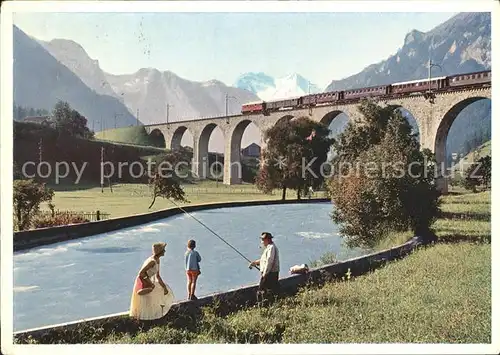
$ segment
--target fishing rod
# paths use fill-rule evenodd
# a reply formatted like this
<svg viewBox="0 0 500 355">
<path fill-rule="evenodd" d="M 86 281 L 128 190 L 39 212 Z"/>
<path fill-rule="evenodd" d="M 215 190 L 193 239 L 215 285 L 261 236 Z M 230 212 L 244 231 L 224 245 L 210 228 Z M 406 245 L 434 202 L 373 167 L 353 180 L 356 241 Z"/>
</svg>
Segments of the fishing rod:
<svg viewBox="0 0 500 355">
<path fill-rule="evenodd" d="M 251 263 L 253 262 L 246 257 L 234 247 L 225 240 L 210 228 L 202 222 L 185 210 L 180 206 L 173 201 L 174 200 L 169 199 L 170 203 L 171 202 L 178 208 L 183 212 L 195 220 L 220 239 L 235 251 L 247 261 Z M 260 271 L 259 267 L 257 266 L 252 266 L 254 267 L 258 270 Z M 252 267 L 251 265 L 250 270 Z"/>
</svg>

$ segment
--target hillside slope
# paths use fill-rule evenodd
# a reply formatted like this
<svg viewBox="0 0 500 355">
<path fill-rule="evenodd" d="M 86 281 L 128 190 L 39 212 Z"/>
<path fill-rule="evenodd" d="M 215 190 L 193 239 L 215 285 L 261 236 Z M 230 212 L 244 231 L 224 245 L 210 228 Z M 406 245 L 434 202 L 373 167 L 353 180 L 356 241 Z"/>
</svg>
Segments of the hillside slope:
<svg viewBox="0 0 500 355">
<path fill-rule="evenodd" d="M 491 145 L 491 141 L 488 141 L 478 147 L 473 151 L 469 153 L 459 160 L 452 168 L 453 170 L 457 171 L 462 171 L 464 174 L 467 169 L 473 162 L 477 162 L 481 158 L 487 156 L 492 156 Z"/>
<path fill-rule="evenodd" d="M 165 147 L 165 143 L 162 138 L 156 139 L 147 133 L 143 126 L 134 126 L 130 127 L 124 127 L 115 129 L 105 130 L 96 133 L 96 138 L 107 141 L 130 144 L 145 146 L 160 147 Z"/>
<path fill-rule="evenodd" d="M 90 89 L 77 75 L 60 63 L 36 41 L 14 26 L 13 31 L 13 50 L 14 100 L 17 105 L 40 108 L 51 111 L 58 100 L 66 101 L 75 109 L 87 118 L 89 127 L 93 126 L 91 121 L 104 121 L 103 126 L 111 127 L 114 123 L 114 115 L 119 114 L 118 126 L 128 126 L 136 123 L 136 119 L 121 102 L 114 97 L 107 95 L 101 95 Z"/>
<path fill-rule="evenodd" d="M 56 162 L 68 162 L 72 167 L 76 166 L 78 171 L 82 170 L 83 174 L 79 183 L 99 184 L 101 175 L 101 149 L 104 148 L 104 161 L 115 163 L 115 174 L 111 180 L 115 182 L 122 182 L 145 183 L 147 178 L 137 178 L 131 175 L 129 169 L 122 169 L 121 179 L 118 172 L 118 162 L 140 162 L 146 157 L 165 153 L 164 149 L 136 146 L 93 140 L 82 139 L 58 134 L 55 129 L 37 124 L 14 121 L 13 132 L 13 162 L 17 169 L 21 169 L 25 162 L 39 162 L 41 143 L 43 161 L 49 163 L 52 167 L 50 176 L 43 180 L 54 185 L 56 171 L 55 166 Z M 63 184 L 73 185 L 77 180 L 77 175 L 74 168 L 70 168 L 68 177 L 62 180 Z M 27 174 L 34 174 L 33 167 L 27 166 Z M 61 167 L 61 174 L 64 174 L 64 167 Z"/>
</svg>

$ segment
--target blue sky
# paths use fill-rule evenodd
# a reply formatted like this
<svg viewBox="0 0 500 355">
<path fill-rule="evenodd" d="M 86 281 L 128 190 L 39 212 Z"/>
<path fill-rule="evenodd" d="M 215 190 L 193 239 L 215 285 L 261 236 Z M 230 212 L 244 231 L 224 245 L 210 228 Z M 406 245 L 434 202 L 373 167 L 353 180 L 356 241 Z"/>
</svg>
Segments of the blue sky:
<svg viewBox="0 0 500 355">
<path fill-rule="evenodd" d="M 455 13 L 342 13 L 22 13 L 14 14 L 14 24 L 33 37 L 44 40 L 59 38 L 71 39 L 82 45 L 92 59 L 98 59 L 101 67 L 104 71 L 114 74 L 132 73 L 143 67 L 152 67 L 162 70 L 169 70 L 186 79 L 196 81 L 219 80 L 231 86 L 238 76 L 246 72 L 264 72 L 274 77 L 280 77 L 292 73 L 299 73 L 323 89 L 334 79 L 339 79 L 357 73 L 367 66 L 385 59 L 402 46 L 405 34 L 414 28 L 425 32 L 452 17 Z"/>
</svg>

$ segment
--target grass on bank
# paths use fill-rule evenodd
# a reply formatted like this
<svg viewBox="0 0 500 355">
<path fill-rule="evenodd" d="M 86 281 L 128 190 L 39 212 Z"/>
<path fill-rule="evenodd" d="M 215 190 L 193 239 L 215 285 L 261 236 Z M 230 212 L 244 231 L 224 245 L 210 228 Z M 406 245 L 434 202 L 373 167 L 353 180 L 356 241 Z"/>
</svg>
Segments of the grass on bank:
<svg viewBox="0 0 500 355">
<path fill-rule="evenodd" d="M 95 133 L 95 137 L 100 140 L 135 145 L 143 146 L 160 147 L 158 148 L 165 147 L 165 142 L 163 137 L 154 137 L 148 134 L 143 126 L 131 126 L 129 127 L 124 127 L 100 131 Z"/>
<path fill-rule="evenodd" d="M 218 318 L 208 309 L 195 332 L 163 326 L 135 335 L 111 336 L 104 340 L 105 343 L 308 343 L 382 343 L 386 342 L 417 343 L 491 343 L 491 292 L 490 245 L 456 244 L 442 244 L 417 251 L 404 260 L 393 262 L 370 274 L 346 282 L 330 283 L 319 289 L 311 288 L 304 290 L 294 297 L 285 299 L 267 309 L 254 308 L 238 312 L 225 318 Z"/>
<path fill-rule="evenodd" d="M 147 185 L 139 184 L 118 184 L 112 186 L 113 192 L 106 186 L 101 193 L 101 187 L 89 186 L 64 186 L 63 190 L 61 186 L 50 186 L 56 190 L 52 201 L 58 210 L 66 210 L 88 212 L 99 210 L 110 214 L 110 218 L 120 217 L 151 212 L 175 207 L 174 203 L 159 197 L 152 208 L 148 209 L 151 202 L 151 195 Z M 176 203 L 182 206 L 192 204 L 238 201 L 261 200 L 275 200 L 281 198 L 281 191 L 275 191 L 273 195 L 262 194 L 253 184 L 231 185 L 225 185 L 221 182 L 211 181 L 204 181 L 196 184 L 182 186 L 190 203 Z M 297 194 L 293 191 L 287 191 L 287 199 L 295 199 Z M 324 197 L 323 192 L 316 192 L 314 197 Z M 42 204 L 41 209 L 48 210 L 47 204 Z"/>
<path fill-rule="evenodd" d="M 491 235 L 490 222 L 476 219 L 477 215 L 470 205 L 490 205 L 490 192 L 485 193 L 443 197 L 443 207 L 470 214 L 469 219 L 441 218 L 433 225 L 440 241 L 435 245 L 418 249 L 403 260 L 391 262 L 373 272 L 348 281 L 328 283 L 322 287 L 305 288 L 295 296 L 284 299 L 267 309 L 252 308 L 223 317 L 216 317 L 213 308 L 205 308 L 203 316 L 190 331 L 166 325 L 136 334 L 111 335 L 103 339 L 91 335 L 84 341 L 90 343 L 324 343 L 394 343 L 491 343 L 491 253 L 490 238 L 477 238 Z"/>
<path fill-rule="evenodd" d="M 441 242 L 459 241 L 461 240 L 483 242 L 489 242 L 491 235 L 491 192 L 487 191 L 476 193 L 471 193 L 463 190 L 459 193 L 448 195 L 441 197 L 442 203 L 441 208 L 442 214 L 433 225 L 436 235 L 440 238 Z M 389 248 L 395 245 L 399 245 L 405 242 L 412 237 L 412 231 L 398 233 L 391 233 L 375 247 L 375 250 L 381 250 Z"/>
</svg>

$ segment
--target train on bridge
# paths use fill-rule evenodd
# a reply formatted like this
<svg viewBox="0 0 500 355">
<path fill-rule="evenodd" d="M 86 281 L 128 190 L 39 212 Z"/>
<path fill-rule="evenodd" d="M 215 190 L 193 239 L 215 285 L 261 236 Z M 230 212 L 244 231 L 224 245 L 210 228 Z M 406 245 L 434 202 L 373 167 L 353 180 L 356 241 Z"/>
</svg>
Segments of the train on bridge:
<svg viewBox="0 0 500 355">
<path fill-rule="evenodd" d="M 268 114 L 274 111 L 289 110 L 319 106 L 346 103 L 365 98 L 396 98 L 401 96 L 416 95 L 424 94 L 430 90 L 433 92 L 441 92 L 451 90 L 479 87 L 491 84 L 491 71 L 482 71 L 478 72 L 448 76 L 437 77 L 430 79 L 424 79 L 363 88 L 340 91 L 327 92 L 296 97 L 272 101 L 264 101 L 250 102 L 242 105 L 241 114 L 253 114 L 257 113 Z"/>
</svg>

